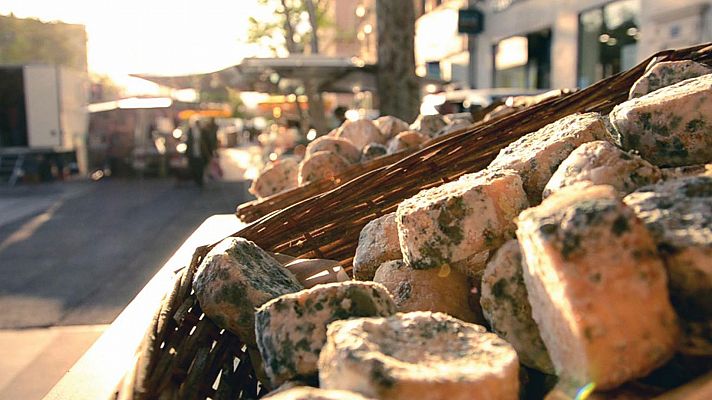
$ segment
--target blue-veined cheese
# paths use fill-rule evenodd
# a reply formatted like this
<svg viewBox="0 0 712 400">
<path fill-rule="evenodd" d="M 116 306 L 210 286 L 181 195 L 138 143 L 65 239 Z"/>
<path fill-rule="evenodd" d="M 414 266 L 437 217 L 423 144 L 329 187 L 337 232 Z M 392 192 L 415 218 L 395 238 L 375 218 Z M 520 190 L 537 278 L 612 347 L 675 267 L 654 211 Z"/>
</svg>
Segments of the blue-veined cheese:
<svg viewBox="0 0 712 400">
<path fill-rule="evenodd" d="M 196 272 L 193 281 L 193 289 L 203 312 L 220 327 L 226 329 L 235 334 L 244 342 L 252 347 L 255 343 L 254 326 L 254 309 L 281 295 L 302 290 L 302 286 L 293 275 L 278 262 L 254 243 L 242 238 L 226 238 L 208 253 Z"/>
<path fill-rule="evenodd" d="M 597 140 L 610 140 L 610 135 L 606 126 L 605 118 L 596 113 L 586 113 L 567 116 L 521 138 L 501 150 L 488 168 L 493 169 L 504 168 L 516 170 L 521 176 L 530 204 L 536 204 L 540 202 L 543 189 L 561 163 L 568 157 L 571 152 L 581 144 Z"/>
<path fill-rule="evenodd" d="M 712 67 L 689 60 L 676 61 L 660 62 L 655 64 L 646 71 L 633 85 L 630 90 L 629 98 L 633 98 L 640 97 L 659 89 L 692 78 L 712 73 Z"/>
<path fill-rule="evenodd" d="M 496 400 L 519 399 L 519 365 L 516 353 L 510 345 L 494 334 L 486 332 L 485 327 L 460 321 L 443 313 L 412 312 L 399 314 L 386 318 L 363 318 L 335 322 L 329 325 L 327 342 L 319 358 L 319 380 L 321 388 L 350 390 L 379 399 L 406 400 L 424 398 L 435 400 L 480 400 L 489 399 Z"/>
<path fill-rule="evenodd" d="M 685 324 L 697 325 L 684 329 L 690 333 L 683 344 L 683 351 L 687 353 L 712 355 L 712 336 L 709 336 L 712 318 L 712 177 L 703 175 L 670 180 L 642 188 L 624 198 L 624 202 L 634 210 L 639 218 L 645 223 L 655 240 L 668 270 L 670 293 L 672 302 Z M 699 336 L 694 332 L 700 332 L 708 336 Z"/>
<path fill-rule="evenodd" d="M 660 169 L 634 154 L 623 151 L 608 141 L 594 141 L 581 145 L 568 156 L 559 166 L 543 190 L 543 197 L 545 198 L 555 191 L 578 182 L 587 182 L 593 185 L 604 184 L 611 185 L 623 195 L 627 194 L 642 186 L 654 183 L 661 179 L 662 175 Z"/>
<path fill-rule="evenodd" d="M 321 389 L 310 387 L 301 386 L 284 390 L 274 394 L 270 394 L 262 399 L 268 400 L 368 400 L 370 399 L 357 393 L 343 390 L 333 390 Z"/>
<path fill-rule="evenodd" d="M 341 155 L 326 151 L 319 151 L 311 155 L 307 158 L 301 161 L 299 168 L 298 182 L 300 186 L 312 181 L 317 181 L 323 179 L 332 179 L 336 176 L 344 171 L 349 167 L 349 163 Z"/>
<path fill-rule="evenodd" d="M 279 297 L 261 306 L 255 314 L 255 329 L 258 347 L 263 359 L 265 371 L 273 386 L 278 386 L 287 380 L 304 379 L 308 381 L 316 377 L 319 353 L 326 340 L 326 326 L 335 320 L 369 316 L 390 316 L 397 310 L 394 301 L 384 286 L 373 282 L 348 281 L 337 283 L 318 285 L 309 289 Z"/>
<path fill-rule="evenodd" d="M 379 143 L 384 144 L 388 139 L 371 120 L 364 119 L 353 121 L 346 120 L 336 133 L 336 137 L 347 139 L 349 140 L 360 150 L 370 143 Z"/>
<path fill-rule="evenodd" d="M 480 303 L 484 315 L 493 331 L 513 346 L 517 352 L 521 363 L 527 366 L 548 374 L 554 374 L 554 369 L 545 346 L 541 338 L 537 324 L 533 319 L 527 292 L 522 273 L 522 257 L 518 241 L 512 239 L 499 248 L 487 265 L 482 278 Z"/>
<path fill-rule="evenodd" d="M 669 301 L 666 272 L 653 240 L 644 225 L 630 208 L 624 205 L 613 187 L 601 185 L 582 188 L 574 186 L 558 191 L 537 206 L 524 211 L 519 215 L 517 234 L 524 259 L 523 274 L 532 313 L 560 380 L 579 387 L 592 383 L 603 390 L 615 387 L 631 379 L 644 376 L 667 361 L 673 354 L 679 338 L 677 318 Z"/>
<path fill-rule="evenodd" d="M 294 188 L 298 186 L 298 177 L 299 165 L 298 161 L 293 158 L 286 158 L 276 161 L 266 168 L 260 174 L 252 183 L 249 191 L 258 198 L 265 198 L 286 190 Z"/>
<path fill-rule="evenodd" d="M 512 237 L 515 227 L 513 220 L 516 215 L 528 206 L 521 180 L 516 172 L 509 170 L 495 171 L 484 170 L 477 173 L 465 175 L 458 180 L 425 190 L 399 204 L 396 214 L 396 219 L 403 259 L 407 264 L 417 269 L 436 268 L 448 263 L 453 268 L 458 268 L 470 276 L 484 268 L 489 252 L 497 248 L 506 240 Z"/>
<path fill-rule="evenodd" d="M 385 145 L 377 143 L 371 143 L 366 146 L 363 149 L 360 156 L 360 162 L 366 162 L 385 155 L 388 154 L 387 148 Z"/>
<path fill-rule="evenodd" d="M 410 267 L 401 260 L 384 262 L 377 270 L 373 279 L 377 283 L 383 284 L 391 294 L 400 312 L 423 311 L 443 312 L 467 322 L 478 322 L 476 314 L 469 305 L 470 287 L 468 276 L 446 265 L 431 269 L 414 269 Z"/>
<path fill-rule="evenodd" d="M 669 167 L 706 163 L 712 160 L 712 103 L 712 74 L 686 80 L 660 89 L 641 97 L 632 99 L 617 105 L 610 114 L 610 120 L 615 129 L 616 140 L 625 150 L 637 150 L 643 158 L 658 166 Z"/>
<path fill-rule="evenodd" d="M 315 153 L 321 151 L 327 151 L 341 156 L 350 163 L 358 163 L 361 157 L 361 151 L 349 140 L 342 138 L 327 136 L 322 136 L 309 143 L 306 148 L 305 158 L 309 158 Z"/>
<path fill-rule="evenodd" d="M 376 269 L 383 263 L 390 260 L 397 260 L 402 258 L 395 217 L 395 213 L 389 213 L 373 220 L 367 223 L 360 232 L 358 244 L 353 261 L 353 273 L 354 279 L 361 280 L 372 280 L 374 276 Z"/>
</svg>

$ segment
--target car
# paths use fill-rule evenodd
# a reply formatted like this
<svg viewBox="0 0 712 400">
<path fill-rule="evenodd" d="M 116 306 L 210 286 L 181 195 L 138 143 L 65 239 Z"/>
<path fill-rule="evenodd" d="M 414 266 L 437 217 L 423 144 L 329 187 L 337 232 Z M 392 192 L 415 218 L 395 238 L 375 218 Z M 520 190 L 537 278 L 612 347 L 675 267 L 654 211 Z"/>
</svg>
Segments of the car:
<svg viewBox="0 0 712 400">
<path fill-rule="evenodd" d="M 504 88 L 503 88 L 488 88 L 484 89 L 463 89 L 447 91 L 433 94 L 424 95 L 420 110 L 421 114 L 427 115 L 432 114 L 446 114 L 477 111 L 476 110 L 487 107 L 497 101 L 516 96 L 531 96 L 540 94 L 546 92 L 547 89 Z"/>
</svg>

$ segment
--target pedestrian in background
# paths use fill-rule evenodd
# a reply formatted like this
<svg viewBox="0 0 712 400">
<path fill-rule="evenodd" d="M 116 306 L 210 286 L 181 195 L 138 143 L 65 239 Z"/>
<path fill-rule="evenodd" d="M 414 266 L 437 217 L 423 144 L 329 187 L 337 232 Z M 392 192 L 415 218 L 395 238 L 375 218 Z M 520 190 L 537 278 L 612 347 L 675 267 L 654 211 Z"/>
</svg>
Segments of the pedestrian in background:
<svg viewBox="0 0 712 400">
<path fill-rule="evenodd" d="M 201 124 L 198 115 L 194 115 L 189 118 L 189 123 L 186 152 L 188 156 L 189 166 L 191 173 L 193 179 L 198 186 L 202 188 L 204 181 L 204 173 L 207 162 L 203 142 Z"/>
<path fill-rule="evenodd" d="M 201 149 L 205 161 L 205 165 L 209 167 L 209 171 L 210 177 L 214 180 L 219 180 L 222 176 L 222 170 L 220 166 L 217 150 L 218 145 L 217 140 L 217 133 L 218 127 L 214 118 L 210 118 L 205 124 L 201 124 Z"/>
</svg>

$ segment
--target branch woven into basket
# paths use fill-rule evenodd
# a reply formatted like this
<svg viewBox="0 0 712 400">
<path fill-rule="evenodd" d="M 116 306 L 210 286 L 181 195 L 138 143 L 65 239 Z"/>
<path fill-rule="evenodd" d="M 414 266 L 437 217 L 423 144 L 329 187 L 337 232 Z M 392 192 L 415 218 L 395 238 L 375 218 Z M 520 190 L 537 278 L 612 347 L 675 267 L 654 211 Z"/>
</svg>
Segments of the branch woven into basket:
<svg viewBox="0 0 712 400">
<path fill-rule="evenodd" d="M 485 168 L 499 150 L 520 137 L 572 113 L 594 111 L 605 113 L 627 98 L 629 88 L 642 74 L 650 61 L 690 59 L 712 65 L 712 45 L 706 44 L 675 51 L 671 50 L 660 52 L 630 70 L 603 80 L 583 90 L 547 100 L 518 112 L 453 134 L 397 162 L 374 169 L 326 192 L 305 199 L 283 209 L 272 212 L 232 235 L 247 238 L 266 250 L 307 258 L 316 257 L 333 259 L 349 270 L 361 228 L 372 218 L 395 210 L 399 202 L 421 190 Z M 167 294 L 146 334 L 135 370 L 128 375 L 119 398 L 154 399 L 220 399 L 255 398 L 261 394 L 254 370 L 240 340 L 232 334 L 222 331 L 203 315 L 191 290 L 192 277 L 200 262 L 214 245 L 197 248 L 189 267 L 178 275 L 173 291 Z M 324 280 L 336 280 L 333 272 Z"/>
</svg>

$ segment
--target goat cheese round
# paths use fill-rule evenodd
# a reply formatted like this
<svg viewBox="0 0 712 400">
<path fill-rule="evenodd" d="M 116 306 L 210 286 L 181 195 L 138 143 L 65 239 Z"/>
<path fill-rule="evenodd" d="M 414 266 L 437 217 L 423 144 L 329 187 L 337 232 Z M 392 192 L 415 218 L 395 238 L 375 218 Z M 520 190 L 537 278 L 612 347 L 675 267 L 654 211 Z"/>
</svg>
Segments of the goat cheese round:
<svg viewBox="0 0 712 400">
<path fill-rule="evenodd" d="M 629 380 L 644 376 L 667 361 L 673 355 L 679 336 L 677 319 L 669 300 L 666 273 L 652 238 L 646 228 L 629 207 L 625 206 L 612 186 L 599 185 L 582 188 L 574 186 L 557 191 L 538 206 L 522 212 L 518 218 L 517 234 L 524 259 L 523 274 L 533 315 L 560 380 L 580 387 L 593 382 L 600 390 L 613 388 Z"/>
<path fill-rule="evenodd" d="M 522 364 L 548 374 L 554 374 L 554 369 L 546 348 L 541 338 L 538 327 L 532 316 L 532 312 L 522 274 L 522 258 L 519 243 L 515 238 L 501 246 L 487 265 L 482 278 L 480 303 L 485 318 L 489 323 L 493 331 L 514 347 Z"/>
<path fill-rule="evenodd" d="M 265 371 L 273 387 L 279 386 L 283 382 L 296 379 L 309 381 L 316 377 L 319 354 L 326 340 L 326 328 L 329 323 L 337 320 L 358 317 L 392 315 L 397 310 L 394 302 L 386 288 L 379 284 L 372 282 L 347 281 L 338 283 L 317 285 L 312 288 L 276 298 L 260 307 L 255 314 L 255 331 L 257 338 L 257 345 L 264 361 Z"/>
<path fill-rule="evenodd" d="M 562 188 L 578 182 L 588 182 L 594 185 L 604 184 L 611 185 L 623 195 L 630 193 L 639 187 L 654 183 L 661 179 L 662 175 L 660 169 L 636 155 L 625 152 L 609 142 L 605 141 L 594 141 L 581 145 L 568 156 L 559 166 L 543 190 L 543 198 L 547 197 L 552 193 Z"/>
<path fill-rule="evenodd" d="M 322 136 L 309 143 L 306 148 L 305 158 L 311 157 L 314 153 L 322 151 L 327 151 L 341 156 L 350 163 L 355 163 L 359 162 L 361 156 L 361 152 L 351 141 L 346 139 L 327 136 Z"/>
<path fill-rule="evenodd" d="M 466 323 L 441 313 L 421 312 L 412 312 L 385 318 L 362 318 L 332 323 L 328 330 L 328 339 L 319 359 L 319 379 L 321 388 L 351 390 L 374 398 L 399 400 L 426 398 L 434 400 L 487 399 L 518 399 L 519 389 L 519 365 L 516 353 L 508 343 L 478 325 Z"/>
<path fill-rule="evenodd" d="M 254 310 L 268 301 L 281 295 L 302 290 L 302 286 L 293 275 L 278 262 L 254 243 L 245 239 L 232 237 L 223 240 L 208 253 L 195 273 L 193 281 L 193 289 L 203 312 L 217 325 L 235 334 L 249 346 L 255 346 L 254 317 Z"/>
<path fill-rule="evenodd" d="M 336 136 L 340 138 L 348 139 L 360 150 L 370 143 L 379 143 L 384 144 L 388 139 L 371 120 L 363 119 L 353 121 L 345 121 L 339 129 Z"/>
<path fill-rule="evenodd" d="M 676 61 L 660 62 L 655 64 L 636 81 L 631 88 L 629 95 L 629 99 L 643 96 L 661 88 L 675 84 L 688 79 L 712 73 L 712 67 L 689 60 Z"/>
<path fill-rule="evenodd" d="M 309 158 L 304 159 L 299 165 L 299 169 L 298 182 L 300 186 L 313 181 L 317 181 L 323 179 L 332 179 L 344 171 L 349 167 L 349 163 L 342 156 L 326 151 L 320 151 L 312 154 Z"/>
<path fill-rule="evenodd" d="M 354 392 L 342 390 L 329 390 L 303 386 L 301 387 L 296 387 L 281 391 L 267 396 L 262 399 L 269 400 L 369 400 L 368 398 Z"/>
<path fill-rule="evenodd" d="M 367 223 L 360 232 L 358 244 L 353 261 L 353 277 L 357 280 L 372 280 L 376 270 L 383 263 L 390 260 L 397 260 L 402 258 L 395 216 L 394 212 L 382 216 Z"/>
<path fill-rule="evenodd" d="M 541 200 L 542 192 L 545 186 L 562 161 L 566 159 L 573 150 L 583 143 L 599 140 L 610 140 L 610 134 L 607 129 L 604 117 L 596 113 L 586 113 L 567 116 L 521 138 L 501 150 L 488 168 L 492 169 L 505 168 L 517 171 L 521 176 L 530 204 L 538 204 Z"/>
<path fill-rule="evenodd" d="M 268 197 L 283 191 L 294 188 L 298 186 L 298 177 L 299 165 L 298 161 L 293 158 L 286 158 L 281 160 L 276 161 L 266 168 L 260 174 L 252 183 L 248 191 L 259 199 Z"/>
<path fill-rule="evenodd" d="M 430 137 L 434 137 L 442 128 L 446 126 L 449 121 L 446 117 L 440 114 L 433 115 L 419 115 L 415 121 L 410 125 L 409 129 L 420 133 L 426 136 Z"/>
<path fill-rule="evenodd" d="M 375 274 L 373 280 L 384 285 L 392 295 L 399 312 L 424 311 L 442 312 L 467 322 L 478 322 L 475 314 L 469 305 L 470 286 L 466 275 L 446 265 L 439 268 L 420 270 L 411 268 L 401 260 L 387 261 L 379 267 Z"/>
<path fill-rule="evenodd" d="M 712 320 L 712 176 L 695 176 L 671 180 L 642 188 L 624 198 L 624 202 L 634 210 L 639 218 L 645 223 L 655 240 L 659 251 L 665 261 L 668 273 L 671 299 L 674 306 L 685 322 L 706 322 Z M 704 346 L 708 355 L 712 355 L 712 336 L 707 338 L 689 339 L 690 343 L 709 343 Z M 690 347 L 682 351 L 698 354 L 704 351 Z M 697 329 L 687 329 L 693 333 Z"/>
<path fill-rule="evenodd" d="M 360 161 L 362 162 L 366 162 L 374 159 L 388 154 L 387 147 L 382 144 L 376 143 L 371 143 L 366 146 L 362 149 Z"/>
<path fill-rule="evenodd" d="M 616 131 L 616 139 L 625 150 L 637 150 L 643 158 L 660 167 L 670 167 L 704 163 L 712 161 L 712 122 L 709 117 L 712 113 L 712 74 L 686 80 L 660 89 L 641 97 L 632 99 L 615 106 L 610 115 L 610 120 Z"/>
<path fill-rule="evenodd" d="M 399 133 L 388 142 L 387 151 L 389 155 L 400 151 L 420 148 L 422 144 L 429 140 L 427 136 L 419 132 L 412 130 L 408 130 Z"/>
<path fill-rule="evenodd" d="M 435 268 L 447 264 L 458 269 L 465 264 L 470 271 L 462 270 L 469 275 L 484 268 L 489 252 L 513 236 L 515 228 L 513 220 L 519 212 L 527 207 L 527 201 L 520 178 L 516 172 L 508 170 L 493 172 L 485 170 L 477 173 L 465 175 L 458 180 L 425 190 L 399 204 L 396 214 L 396 219 L 403 259 L 407 264 L 417 269 Z M 479 262 L 473 263 L 476 258 Z"/>
<path fill-rule="evenodd" d="M 383 135 L 388 139 L 392 138 L 399 133 L 403 131 L 408 130 L 408 123 L 396 117 L 392 116 L 383 116 L 376 119 L 374 123 L 379 129 Z"/>
</svg>

